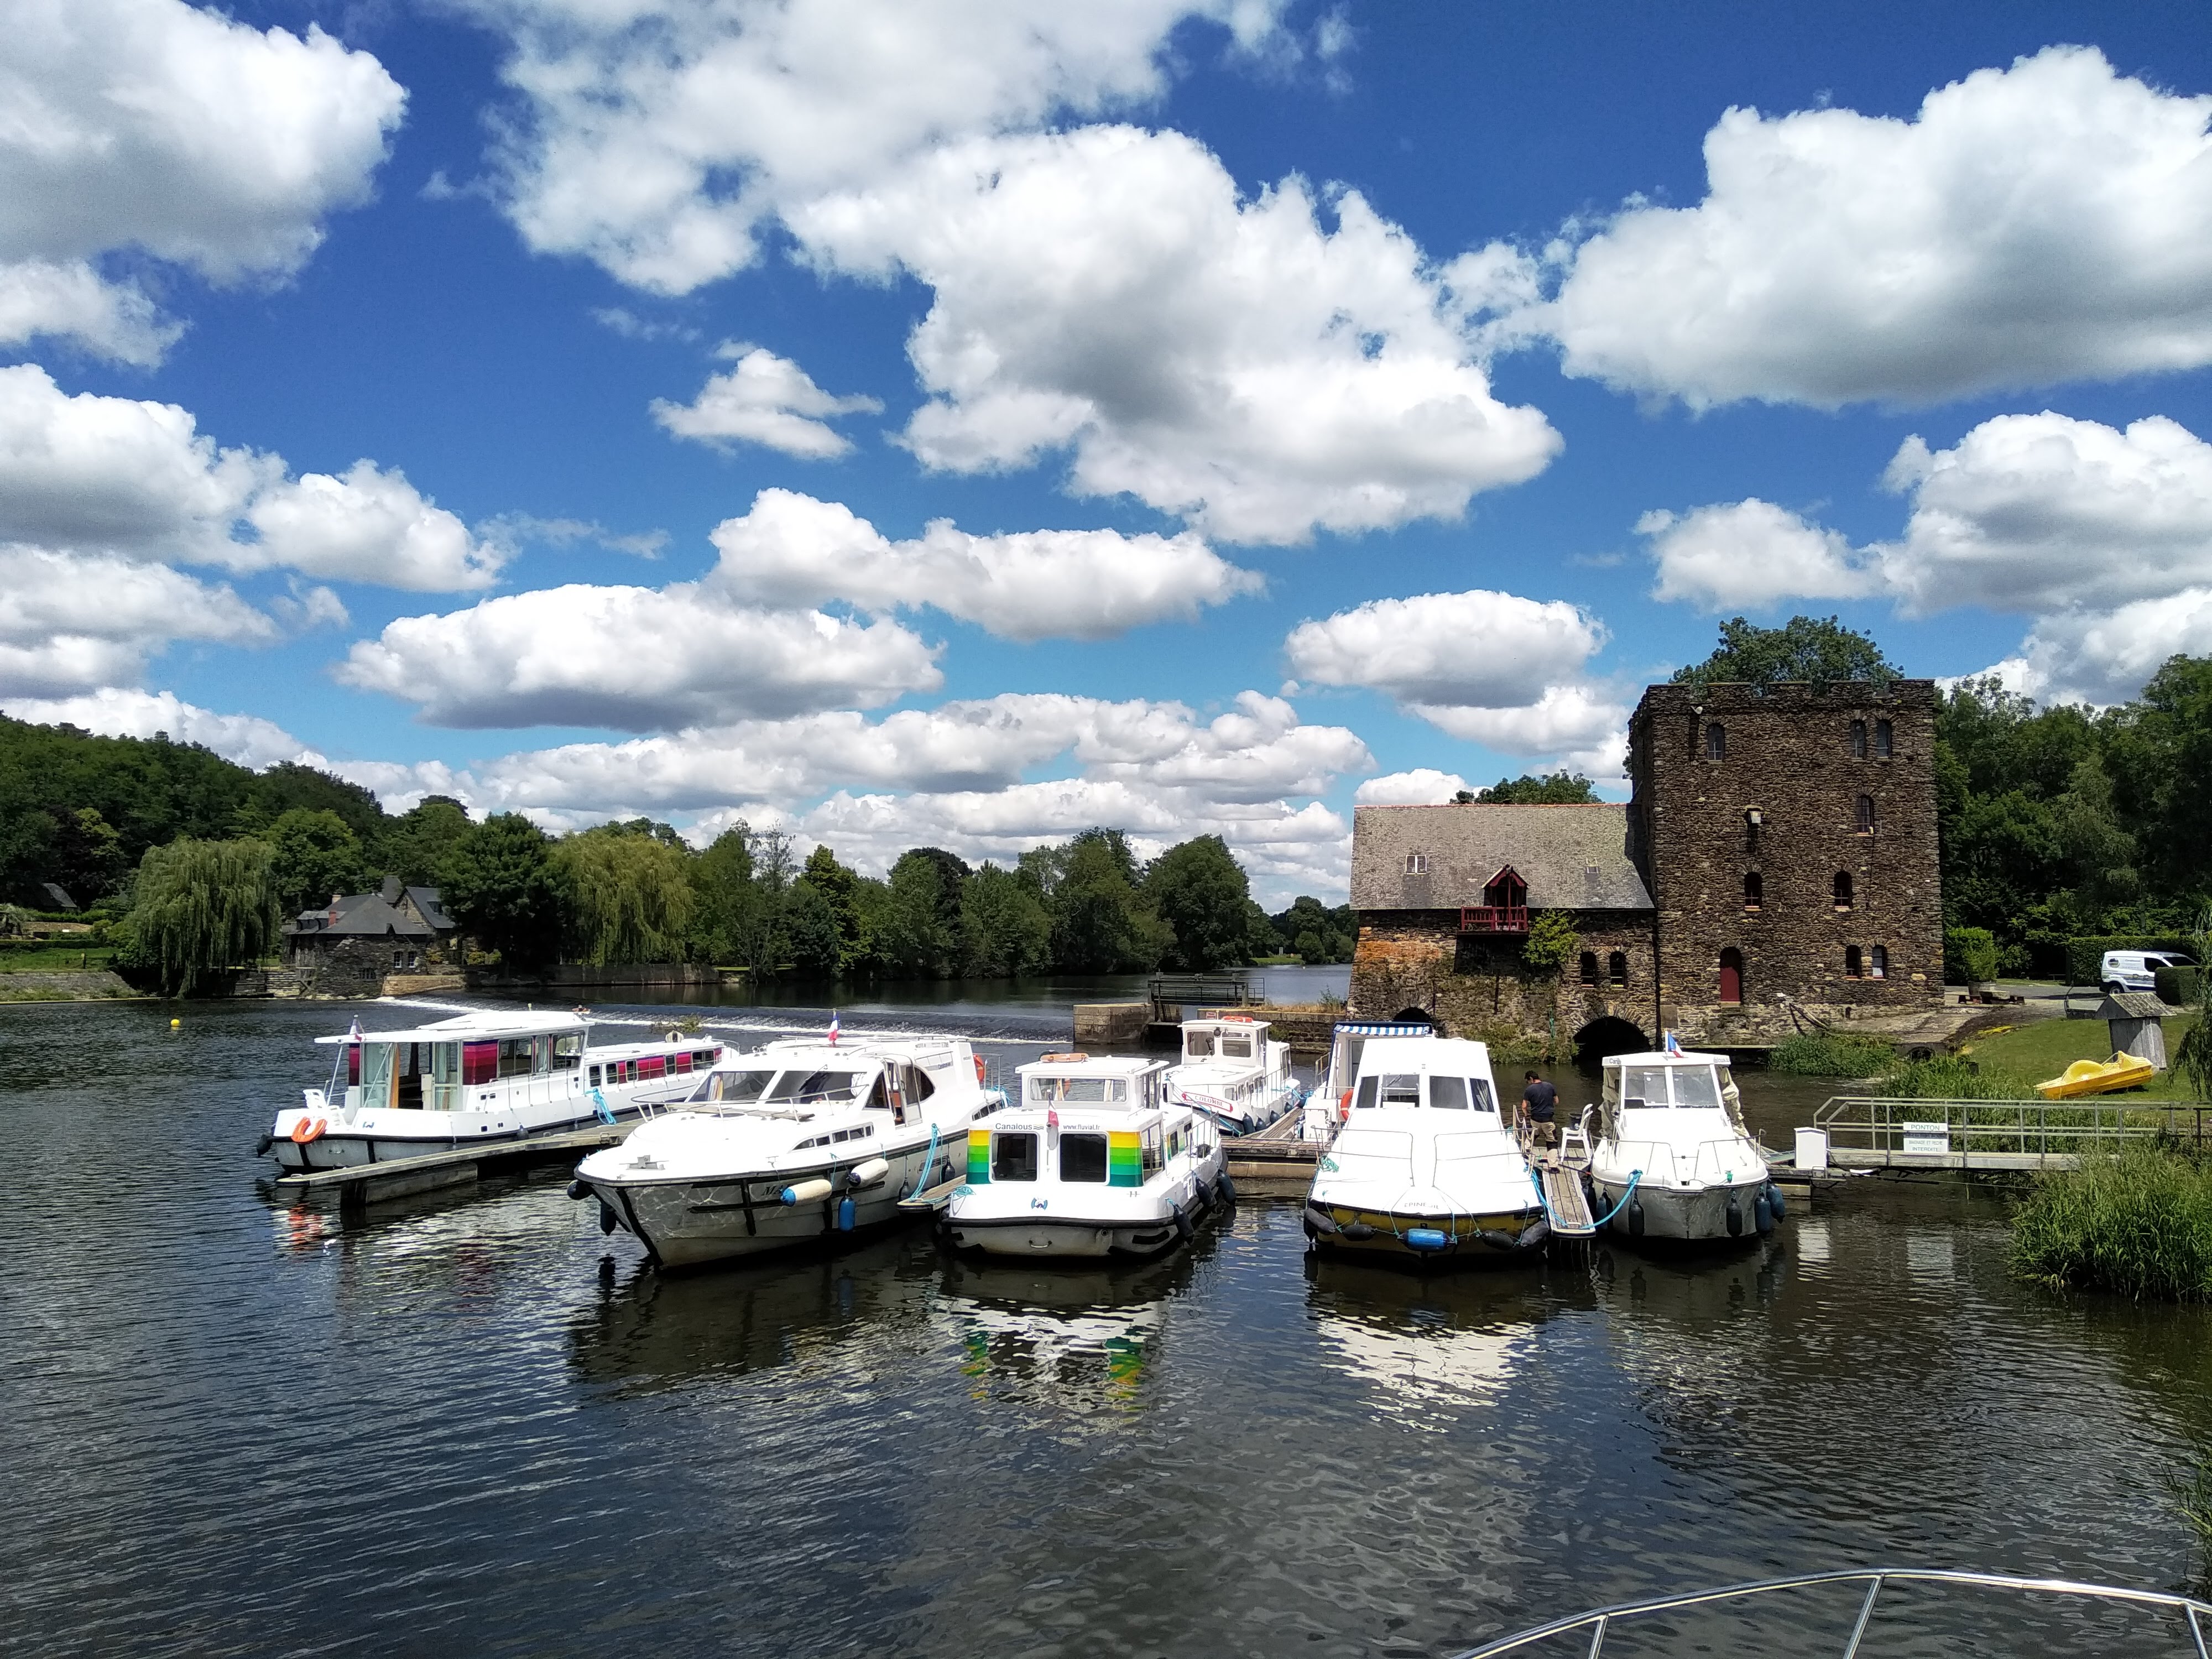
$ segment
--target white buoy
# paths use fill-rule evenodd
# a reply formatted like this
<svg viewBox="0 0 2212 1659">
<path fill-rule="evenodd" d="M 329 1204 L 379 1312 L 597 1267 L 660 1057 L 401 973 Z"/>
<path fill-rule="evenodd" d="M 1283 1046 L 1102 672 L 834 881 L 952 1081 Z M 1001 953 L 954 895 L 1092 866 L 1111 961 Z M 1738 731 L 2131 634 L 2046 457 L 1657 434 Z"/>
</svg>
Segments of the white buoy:
<svg viewBox="0 0 2212 1659">
<path fill-rule="evenodd" d="M 794 1205 L 814 1201 L 829 1196 L 832 1190 L 831 1182 L 826 1179 L 815 1178 L 787 1187 L 780 1195 L 784 1205 Z"/>
</svg>

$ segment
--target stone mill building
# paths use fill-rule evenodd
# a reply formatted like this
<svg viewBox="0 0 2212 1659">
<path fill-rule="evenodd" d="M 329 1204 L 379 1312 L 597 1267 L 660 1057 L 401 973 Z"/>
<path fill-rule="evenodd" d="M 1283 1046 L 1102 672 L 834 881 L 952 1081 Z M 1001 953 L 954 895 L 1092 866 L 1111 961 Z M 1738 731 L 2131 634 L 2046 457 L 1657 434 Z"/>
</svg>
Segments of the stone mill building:
<svg viewBox="0 0 2212 1659">
<path fill-rule="evenodd" d="M 1371 806 L 1356 808 L 1351 898 L 1362 922 L 1352 977 L 1351 1012 L 1360 1018 L 1425 1016 L 1456 1036 L 1529 1035 L 1604 1052 L 1653 1045 L 1670 1029 L 1687 1045 L 1756 1049 L 1788 1037 L 1810 1018 L 1827 1024 L 1925 1011 L 1941 1003 L 1942 941 L 1933 765 L 1936 691 L 1931 680 L 1874 683 L 1650 686 L 1630 720 L 1626 805 Z M 1575 934 L 1565 963 L 1555 970 L 1528 961 L 1531 930 L 1551 912 Z"/>
</svg>

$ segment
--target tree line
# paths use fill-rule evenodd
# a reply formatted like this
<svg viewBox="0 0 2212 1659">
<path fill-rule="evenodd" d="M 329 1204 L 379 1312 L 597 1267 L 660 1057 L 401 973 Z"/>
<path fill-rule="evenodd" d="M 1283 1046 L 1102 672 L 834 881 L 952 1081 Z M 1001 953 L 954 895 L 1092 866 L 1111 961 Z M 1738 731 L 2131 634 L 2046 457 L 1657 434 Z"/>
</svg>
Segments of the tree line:
<svg viewBox="0 0 2212 1659">
<path fill-rule="evenodd" d="M 1097 828 L 1000 866 L 926 847 L 903 854 L 881 878 L 861 874 L 819 846 L 801 859 L 789 836 L 738 825 L 695 851 L 671 825 L 638 818 L 552 837 L 518 814 L 474 822 L 459 802 L 435 795 L 401 815 L 387 815 L 373 793 L 308 767 L 283 764 L 257 774 L 191 744 L 96 737 L 69 726 L 36 726 L 0 716 L 0 888 L 43 909 L 35 884 L 52 881 L 118 930 L 124 961 L 178 990 L 208 967 L 249 962 L 276 949 L 281 920 L 397 876 L 404 884 L 435 886 L 473 941 L 520 970 L 557 962 L 688 961 L 806 978 L 925 977 L 1212 969 L 1290 955 L 1316 963 L 1349 961 L 1358 929 L 1352 910 L 1304 896 L 1272 917 L 1251 899 L 1247 877 L 1219 836 L 1197 836 L 1144 862 L 1120 831 Z"/>
</svg>

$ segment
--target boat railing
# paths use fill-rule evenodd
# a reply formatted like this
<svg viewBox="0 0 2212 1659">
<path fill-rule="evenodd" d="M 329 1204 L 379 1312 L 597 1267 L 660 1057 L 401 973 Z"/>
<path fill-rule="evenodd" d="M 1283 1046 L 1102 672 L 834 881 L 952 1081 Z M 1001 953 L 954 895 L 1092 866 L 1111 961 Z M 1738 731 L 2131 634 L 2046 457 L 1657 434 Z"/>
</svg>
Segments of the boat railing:
<svg viewBox="0 0 2212 1659">
<path fill-rule="evenodd" d="M 2207 1145 L 2212 1105 L 2197 1103 L 2079 1099 L 2070 1101 L 1929 1099 L 1855 1096 L 1832 1096 L 1815 1112 L 1814 1127 L 1827 1132 L 1832 1149 L 1898 1156 L 1988 1152 L 2035 1156 L 2118 1150 L 2129 1141 L 2164 1136 Z M 1939 1127 L 1944 1146 L 1933 1146 Z"/>
<path fill-rule="evenodd" d="M 1798 1611 L 1792 1613 L 1786 1634 L 1793 1651 L 1809 1654 L 1832 1650 L 1844 1659 L 1857 1659 L 1885 1591 L 1901 1586 L 1930 1586 L 1940 1595 L 1993 1590 L 2025 1597 L 2052 1597 L 2114 1608 L 2131 1607 L 2169 1614 L 2179 1651 L 2212 1659 L 2212 1604 L 2180 1594 L 2085 1583 L 1943 1569 L 1861 1569 L 1837 1571 L 1750 1583 L 1618 1604 L 1562 1618 L 1466 1650 L 1455 1659 L 1494 1659 L 1565 1637 L 1576 1638 L 1571 1650 L 1587 1659 L 1603 1659 L 1606 1640 L 1617 1630 L 1632 1642 L 1640 1632 L 1625 1628 L 1645 1621 L 1662 1623 L 1678 1635 L 1685 1633 L 1682 1616 L 1732 1612 L 1766 1600 L 1826 1587 L 1864 1587 L 1864 1596 L 1842 1599 L 1838 1608 L 1851 1623 L 1832 1632 L 1838 1645 L 1826 1650 Z M 1893 1595 L 1885 1618 L 1895 1617 L 1898 1598 Z M 2122 1640 L 2111 1651 L 2140 1651 Z M 1568 1651 L 1564 1644 L 1553 1643 L 1552 1652 Z M 1932 1610 L 1922 1608 L 1919 1616 L 1926 1621 Z"/>
</svg>

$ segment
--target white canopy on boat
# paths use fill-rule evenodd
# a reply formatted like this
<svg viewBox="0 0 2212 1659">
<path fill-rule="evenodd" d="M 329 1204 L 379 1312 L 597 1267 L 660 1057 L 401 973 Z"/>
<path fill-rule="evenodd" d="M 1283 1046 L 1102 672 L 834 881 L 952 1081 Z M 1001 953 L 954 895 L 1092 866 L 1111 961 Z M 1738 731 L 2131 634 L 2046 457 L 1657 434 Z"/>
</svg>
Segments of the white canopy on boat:
<svg viewBox="0 0 2212 1659">
<path fill-rule="evenodd" d="M 352 1031 L 315 1039 L 321 1045 L 341 1045 L 358 1042 L 372 1043 L 428 1043 L 495 1040 L 581 1033 L 588 1030 L 589 1021 L 576 1013 L 549 1011 L 502 1012 L 472 1012 L 426 1026 L 398 1030 Z"/>
</svg>

